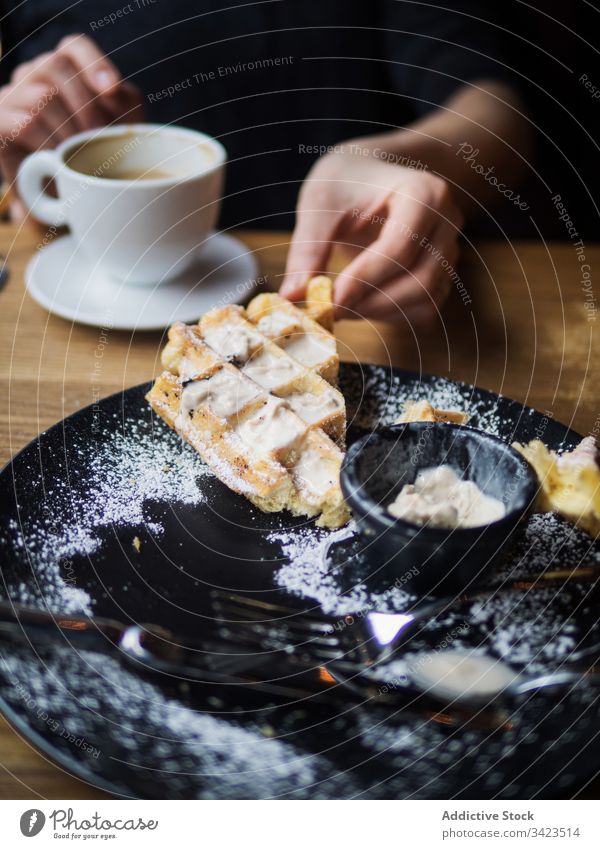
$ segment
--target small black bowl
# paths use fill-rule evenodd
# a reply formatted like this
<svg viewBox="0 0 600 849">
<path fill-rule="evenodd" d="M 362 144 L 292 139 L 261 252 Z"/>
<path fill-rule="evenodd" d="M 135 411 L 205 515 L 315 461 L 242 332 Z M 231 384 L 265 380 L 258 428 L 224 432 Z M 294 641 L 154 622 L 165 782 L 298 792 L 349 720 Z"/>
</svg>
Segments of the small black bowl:
<svg viewBox="0 0 600 849">
<path fill-rule="evenodd" d="M 497 437 L 472 428 L 446 423 L 414 422 L 386 427 L 375 431 L 349 447 L 341 471 L 341 484 L 344 495 L 353 512 L 359 530 L 365 537 L 365 551 L 370 561 L 395 585 L 419 594 L 443 595 L 460 592 L 481 582 L 505 547 L 519 523 L 529 513 L 538 489 L 537 474 L 517 451 Z M 445 464 L 451 466 L 461 478 L 474 481 L 483 492 L 502 501 L 506 509 L 505 517 L 485 526 L 451 529 L 418 525 L 392 516 L 386 509 L 405 484 L 413 483 L 419 471 Z"/>
</svg>

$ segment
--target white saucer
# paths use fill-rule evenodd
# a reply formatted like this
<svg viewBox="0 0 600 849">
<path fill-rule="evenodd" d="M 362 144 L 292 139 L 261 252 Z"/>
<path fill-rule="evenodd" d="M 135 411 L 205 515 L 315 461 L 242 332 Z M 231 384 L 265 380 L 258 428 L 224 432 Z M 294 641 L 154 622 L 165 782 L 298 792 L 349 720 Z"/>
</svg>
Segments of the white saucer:
<svg viewBox="0 0 600 849">
<path fill-rule="evenodd" d="M 77 248 L 74 239 L 68 235 L 55 240 L 40 250 L 27 266 L 25 276 L 27 290 L 36 301 L 51 312 L 69 320 L 93 326 L 131 330 L 147 330 L 162 329 L 176 320 L 187 322 L 195 321 L 205 312 L 215 306 L 222 306 L 244 300 L 256 286 L 257 264 L 253 255 L 245 245 L 233 237 L 216 233 L 208 238 L 195 266 L 178 279 L 153 286 L 138 285 L 118 281 L 91 267 Z"/>
</svg>

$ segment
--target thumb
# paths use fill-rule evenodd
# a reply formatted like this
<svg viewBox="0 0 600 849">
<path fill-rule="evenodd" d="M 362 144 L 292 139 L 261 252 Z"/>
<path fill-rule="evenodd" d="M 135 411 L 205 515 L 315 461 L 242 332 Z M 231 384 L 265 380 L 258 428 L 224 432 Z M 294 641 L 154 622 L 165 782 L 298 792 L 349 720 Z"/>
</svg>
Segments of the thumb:
<svg viewBox="0 0 600 849">
<path fill-rule="evenodd" d="M 324 273 L 331 253 L 339 216 L 332 210 L 304 209 L 298 211 L 298 220 L 292 236 L 292 240 L 288 254 L 284 279 L 280 289 L 281 295 L 292 300 L 299 300 L 304 296 L 307 280 L 318 273 Z"/>
</svg>

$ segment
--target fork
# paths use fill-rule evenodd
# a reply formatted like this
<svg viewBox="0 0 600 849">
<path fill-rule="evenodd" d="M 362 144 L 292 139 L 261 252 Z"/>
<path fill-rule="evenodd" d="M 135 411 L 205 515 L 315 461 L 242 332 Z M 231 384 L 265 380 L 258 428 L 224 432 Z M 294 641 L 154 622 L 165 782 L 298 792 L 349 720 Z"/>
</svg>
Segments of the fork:
<svg viewBox="0 0 600 849">
<path fill-rule="evenodd" d="M 284 652 L 290 664 L 306 667 L 323 666 L 334 662 L 341 668 L 354 670 L 384 661 L 394 653 L 399 645 L 421 623 L 445 611 L 454 600 L 442 599 L 424 605 L 412 613 L 390 614 L 369 611 L 334 617 L 314 611 L 308 611 L 213 588 L 210 593 L 216 618 L 215 622 L 218 633 L 222 638 L 245 646 L 258 639 L 266 652 Z"/>
<path fill-rule="evenodd" d="M 322 664 L 343 658 L 348 662 L 359 666 L 382 662 L 396 652 L 400 645 L 414 637 L 420 626 L 428 621 L 461 604 L 475 601 L 484 602 L 497 594 L 515 591 L 533 591 L 553 586 L 561 586 L 572 581 L 582 581 L 590 584 L 593 589 L 599 589 L 600 567 L 596 562 L 573 568 L 556 568 L 533 580 L 517 579 L 510 582 L 500 582 L 486 589 L 477 588 L 471 593 L 428 600 L 404 613 L 381 613 L 367 609 L 335 617 L 313 610 L 287 605 L 281 602 L 268 602 L 255 597 L 215 588 L 210 590 L 218 630 L 222 637 L 242 645 L 255 644 L 258 635 L 267 651 L 286 651 L 291 662 L 318 662 Z M 575 661 L 600 649 L 600 643 L 572 656 Z"/>
<path fill-rule="evenodd" d="M 458 603 L 489 597 L 501 588 L 496 588 L 470 597 L 465 595 L 457 599 L 446 598 L 422 606 L 410 614 L 389 614 L 369 612 L 365 615 L 351 614 L 337 618 L 313 611 L 308 611 L 216 589 L 211 591 L 214 608 L 219 617 L 217 627 L 222 636 L 243 645 L 256 638 L 267 651 L 285 652 L 289 664 L 309 669 L 324 668 L 334 680 L 361 696 L 379 701 L 409 695 L 424 695 L 447 705 L 449 701 L 472 708 L 506 699 L 523 697 L 542 690 L 574 688 L 584 683 L 599 683 L 600 675 L 577 668 L 572 665 L 587 659 L 597 660 L 600 655 L 600 642 L 570 654 L 569 668 L 533 676 L 520 673 L 504 662 L 489 658 L 504 675 L 505 683 L 496 690 L 482 695 L 470 690 L 449 692 L 446 682 L 428 680 L 416 670 L 407 669 L 406 681 L 400 689 L 375 687 L 373 678 L 364 676 L 372 667 L 383 665 L 407 645 L 426 622 Z M 555 581 L 554 576 L 547 581 L 541 580 L 540 587 Z M 417 655 L 425 660 L 430 652 Z"/>
</svg>

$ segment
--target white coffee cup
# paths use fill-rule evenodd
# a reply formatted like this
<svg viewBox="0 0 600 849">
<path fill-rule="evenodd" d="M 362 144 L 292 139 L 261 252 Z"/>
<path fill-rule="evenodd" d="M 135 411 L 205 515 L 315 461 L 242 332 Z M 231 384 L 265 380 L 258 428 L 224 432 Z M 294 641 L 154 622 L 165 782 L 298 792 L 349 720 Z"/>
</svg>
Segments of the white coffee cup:
<svg viewBox="0 0 600 849">
<path fill-rule="evenodd" d="M 202 133 L 180 127 L 148 124 L 137 124 L 98 129 L 72 136 L 54 150 L 33 153 L 22 162 L 17 177 L 19 195 L 36 218 L 55 227 L 67 224 L 81 251 L 94 267 L 115 278 L 131 283 L 156 284 L 177 277 L 195 262 L 205 239 L 215 228 L 220 208 L 227 152 L 218 141 Z M 58 197 L 52 197 L 44 190 L 49 177 L 55 181 Z"/>
</svg>

